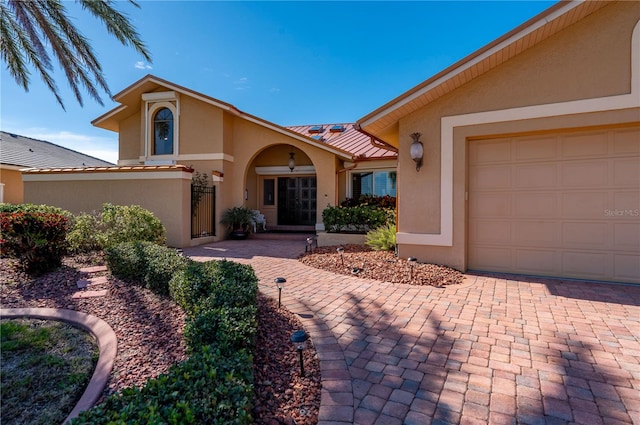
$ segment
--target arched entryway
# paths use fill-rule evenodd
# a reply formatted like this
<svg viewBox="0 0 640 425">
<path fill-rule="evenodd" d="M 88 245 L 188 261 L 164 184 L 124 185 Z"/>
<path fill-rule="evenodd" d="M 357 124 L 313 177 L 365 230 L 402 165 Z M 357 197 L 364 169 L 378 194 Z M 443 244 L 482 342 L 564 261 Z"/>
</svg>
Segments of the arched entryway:
<svg viewBox="0 0 640 425">
<path fill-rule="evenodd" d="M 268 230 L 295 231 L 314 231 L 317 223 L 318 191 L 318 183 L 315 168 L 310 158 L 301 150 L 290 145 L 282 144 L 268 147 L 257 154 L 251 163 L 247 172 L 247 204 L 265 215 Z"/>
</svg>

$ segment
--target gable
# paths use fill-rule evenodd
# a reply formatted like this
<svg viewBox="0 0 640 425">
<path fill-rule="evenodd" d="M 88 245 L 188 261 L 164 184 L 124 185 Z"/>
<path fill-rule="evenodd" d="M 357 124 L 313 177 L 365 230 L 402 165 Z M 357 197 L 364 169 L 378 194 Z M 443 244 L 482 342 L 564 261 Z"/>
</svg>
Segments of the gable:
<svg viewBox="0 0 640 425">
<path fill-rule="evenodd" d="M 502 96 L 505 107 L 523 106 L 558 101 L 618 94 L 629 91 L 631 32 L 640 15 L 640 3 L 636 2 L 563 2 L 551 8 L 509 33 L 360 119 L 358 123 L 367 131 L 397 147 L 398 124 L 400 119 L 454 92 L 467 92 L 470 88 L 475 89 L 479 97 L 490 95 Z M 499 107 L 486 103 L 470 108 L 475 112 Z M 484 78 L 484 87 L 472 84 Z M 488 84 L 488 75 L 497 75 L 501 77 L 496 77 Z"/>
</svg>

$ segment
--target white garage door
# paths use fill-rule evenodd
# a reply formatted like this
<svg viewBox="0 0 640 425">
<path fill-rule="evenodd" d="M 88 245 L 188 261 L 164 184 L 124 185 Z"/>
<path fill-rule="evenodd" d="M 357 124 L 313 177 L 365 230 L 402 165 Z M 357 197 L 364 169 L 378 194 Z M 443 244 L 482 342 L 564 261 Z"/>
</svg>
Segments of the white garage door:
<svg viewBox="0 0 640 425">
<path fill-rule="evenodd" d="M 476 270 L 640 283 L 640 127 L 605 130 L 469 141 L 469 227 L 468 268 Z"/>
</svg>

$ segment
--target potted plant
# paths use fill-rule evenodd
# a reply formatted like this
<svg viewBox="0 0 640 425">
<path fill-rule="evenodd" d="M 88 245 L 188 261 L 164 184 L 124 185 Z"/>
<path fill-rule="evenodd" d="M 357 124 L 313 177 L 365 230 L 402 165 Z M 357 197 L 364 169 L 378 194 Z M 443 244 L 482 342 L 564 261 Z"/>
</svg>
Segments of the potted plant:
<svg viewBox="0 0 640 425">
<path fill-rule="evenodd" d="M 227 209 L 222 212 L 220 223 L 226 226 L 231 231 L 230 236 L 231 239 L 244 239 L 248 236 L 254 216 L 254 212 L 243 206 L 238 207 L 232 207 Z"/>
</svg>

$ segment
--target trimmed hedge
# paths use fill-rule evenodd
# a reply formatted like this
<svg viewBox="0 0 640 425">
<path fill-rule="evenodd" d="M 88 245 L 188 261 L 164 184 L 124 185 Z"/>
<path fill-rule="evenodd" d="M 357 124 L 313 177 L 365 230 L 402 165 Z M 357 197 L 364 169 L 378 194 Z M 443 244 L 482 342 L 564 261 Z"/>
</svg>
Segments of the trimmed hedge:
<svg viewBox="0 0 640 425">
<path fill-rule="evenodd" d="M 210 261 L 205 263 L 192 262 L 184 269 L 178 272 L 169 283 L 169 287 L 171 298 L 190 315 L 196 315 L 201 308 L 210 308 L 223 307 L 227 308 L 248 306 L 257 304 L 257 278 L 251 266 L 242 265 L 229 261 Z"/>
<path fill-rule="evenodd" d="M 128 388 L 115 395 L 108 397 L 104 403 L 82 413 L 71 423 L 77 425 L 89 423 L 95 425 L 110 424 L 250 424 L 253 389 L 252 355 L 246 350 L 227 351 L 225 347 L 206 346 L 183 362 L 171 367 L 169 371 L 155 379 L 149 380 L 143 388 Z"/>
<path fill-rule="evenodd" d="M 31 274 L 40 274 L 48 272 L 60 267 L 63 257 L 67 251 L 66 235 L 68 228 L 68 218 L 58 213 L 46 212 L 0 212 L 0 257 L 18 258 L 18 267 Z"/>
<path fill-rule="evenodd" d="M 353 207 L 331 206 L 324 209 L 322 214 L 324 227 L 327 232 L 339 232 L 348 231 L 360 233 L 364 233 L 372 229 L 386 225 L 388 223 L 395 223 L 395 209 L 383 208 L 367 205 L 359 205 Z"/>
<path fill-rule="evenodd" d="M 150 242 L 140 241 L 136 242 L 125 242 L 105 249 L 107 263 L 110 270 L 113 275 L 123 280 L 142 285 L 160 295 L 169 295 L 169 282 L 177 272 L 187 267 L 189 260 L 178 254 L 174 249 L 154 244 Z"/>
<path fill-rule="evenodd" d="M 168 373 L 148 381 L 143 388 L 129 388 L 107 398 L 106 402 L 81 414 L 72 424 L 130 424 L 134 423 L 157 424 L 252 424 L 251 412 L 253 404 L 253 350 L 255 346 L 258 279 L 250 266 L 224 261 L 195 262 L 182 258 L 173 250 L 146 242 L 136 242 L 117 245 L 106 250 L 109 266 L 114 274 L 122 279 L 141 283 L 158 293 L 168 292 L 176 302 L 184 308 L 188 315 L 184 335 L 191 356 L 185 361 L 171 367 Z"/>
</svg>

